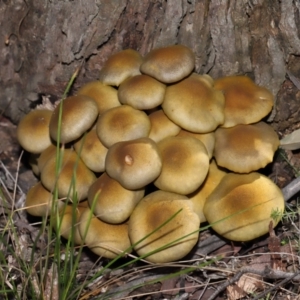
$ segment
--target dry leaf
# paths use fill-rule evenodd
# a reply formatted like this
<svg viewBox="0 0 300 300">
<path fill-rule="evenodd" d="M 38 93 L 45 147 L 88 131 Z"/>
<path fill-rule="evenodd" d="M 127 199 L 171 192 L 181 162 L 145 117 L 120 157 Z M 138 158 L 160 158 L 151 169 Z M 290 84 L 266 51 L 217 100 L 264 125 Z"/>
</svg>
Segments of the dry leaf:
<svg viewBox="0 0 300 300">
<path fill-rule="evenodd" d="M 289 150 L 295 150 L 300 148 L 300 129 L 298 129 L 287 135 L 282 139 L 280 140 L 280 144 L 281 148 Z"/>
<path fill-rule="evenodd" d="M 259 289 L 263 288 L 261 280 L 259 280 L 259 276 L 243 274 L 236 284 L 234 284 L 227 287 L 227 293 L 228 299 L 233 300 L 235 300 L 240 299 L 244 297 L 248 294 L 254 293 L 257 289 Z"/>
</svg>

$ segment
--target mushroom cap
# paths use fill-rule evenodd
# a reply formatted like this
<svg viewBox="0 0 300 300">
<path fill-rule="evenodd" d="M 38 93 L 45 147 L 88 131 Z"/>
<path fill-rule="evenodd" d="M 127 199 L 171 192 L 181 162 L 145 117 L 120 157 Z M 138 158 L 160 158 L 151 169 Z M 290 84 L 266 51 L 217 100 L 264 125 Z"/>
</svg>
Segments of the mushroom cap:
<svg viewBox="0 0 300 300">
<path fill-rule="evenodd" d="M 108 149 L 102 144 L 96 132 L 95 127 L 89 131 L 80 139 L 74 144 L 74 148 L 76 152 L 80 157 L 87 167 L 94 172 L 105 172 L 105 160 Z"/>
<path fill-rule="evenodd" d="M 182 128 L 189 131 L 197 133 L 207 133 L 213 131 L 224 122 L 224 105 L 225 101 L 224 96 L 221 92 L 214 89 L 210 79 L 203 75 L 203 76 L 194 73 L 187 78 L 175 84 L 171 85 L 166 88 L 165 98 L 162 107 L 165 113 L 171 120 Z"/>
<path fill-rule="evenodd" d="M 258 122 L 268 114 L 272 109 L 274 102 L 274 98 L 271 92 L 266 88 L 256 85 L 248 76 L 228 76 L 215 80 L 215 89 L 222 91 L 225 97 L 225 105 L 224 110 L 225 120 L 221 127 L 232 127 L 238 124 L 249 124 Z"/>
<path fill-rule="evenodd" d="M 131 140 L 140 138 L 147 137 L 150 131 L 151 127 L 150 121 L 148 117 L 145 112 L 137 110 L 127 105 L 122 105 L 108 110 L 100 116 L 97 122 L 96 129 L 99 138 L 105 147 L 109 148 L 114 144 L 118 142 Z"/>
<path fill-rule="evenodd" d="M 142 73 L 149 75 L 160 81 L 164 83 L 173 83 L 178 81 L 189 75 L 193 71 L 195 63 L 195 56 L 191 49 L 185 46 L 181 45 L 174 45 L 166 47 L 152 50 L 145 56 L 144 61 L 141 65 L 140 69 Z"/>
<path fill-rule="evenodd" d="M 103 83 L 107 85 L 118 86 L 126 79 L 132 76 L 141 74 L 140 71 L 140 66 L 143 61 L 142 56 L 136 51 L 132 49 L 126 49 L 110 56 L 106 62 L 100 72 L 99 76 L 99 80 Z"/>
<path fill-rule="evenodd" d="M 57 146 L 53 144 L 52 144 L 44 150 L 37 159 L 38 168 L 40 173 L 38 174 L 40 174 L 44 166 L 49 160 L 50 159 L 56 156 Z"/>
<path fill-rule="evenodd" d="M 78 138 L 86 131 L 91 128 L 98 116 L 98 107 L 96 102 L 92 99 L 86 96 L 80 95 L 69 97 L 63 100 L 62 105 L 62 115 L 60 133 L 60 142 L 64 144 L 72 141 Z M 57 141 L 57 137 L 59 132 L 59 119 L 60 105 L 58 105 L 53 112 L 50 122 L 50 135 L 53 140 Z"/>
<path fill-rule="evenodd" d="M 86 166 L 78 156 L 75 151 L 65 149 L 62 153 L 62 158 L 61 169 L 57 178 L 56 174 L 57 162 L 55 156 L 50 158 L 41 171 L 41 181 L 46 188 L 52 192 L 57 184 L 58 194 L 59 198 L 68 197 L 72 197 L 74 191 L 79 200 L 84 200 L 87 196 L 89 187 L 96 179 L 94 173 L 86 167 Z"/>
<path fill-rule="evenodd" d="M 204 213 L 208 222 L 211 224 L 213 229 L 219 234 L 228 239 L 235 241 L 248 241 L 268 233 L 270 221 L 273 221 L 274 227 L 278 224 L 279 219 L 273 220 L 271 217 L 272 212 L 276 210 L 280 212 L 284 212 L 285 202 L 281 190 L 267 177 L 258 173 L 255 172 L 247 174 L 236 174 L 230 173 L 224 176 L 219 184 L 210 195 L 207 199 L 204 206 Z"/>
<path fill-rule="evenodd" d="M 114 88 L 110 86 L 106 85 L 99 81 L 93 81 L 87 83 L 83 86 L 77 91 L 77 95 L 82 95 L 87 96 L 93 99 L 97 103 L 98 109 L 98 113 L 101 114 L 105 112 L 107 110 L 111 108 L 116 107 L 121 105 L 118 98 L 118 91 Z"/>
<path fill-rule="evenodd" d="M 188 137 L 168 137 L 157 143 L 158 148 L 162 158 L 162 169 L 160 174 L 154 182 L 155 186 L 162 190 L 186 195 L 195 191 L 203 182 L 206 178 L 209 166 L 209 160 L 206 148 L 202 142 L 195 138 L 187 136 Z"/>
<path fill-rule="evenodd" d="M 86 208 L 81 215 L 79 219 L 79 230 L 81 237 L 85 243 L 91 251 L 98 255 L 106 258 L 113 259 L 126 250 L 130 253 L 130 248 L 131 244 L 128 235 L 128 224 L 120 224 L 116 225 L 106 223 L 97 218 L 91 211 L 90 208 Z"/>
<path fill-rule="evenodd" d="M 150 137 L 153 141 L 158 142 L 163 139 L 169 136 L 175 136 L 180 132 L 181 128 L 168 118 L 162 109 L 160 109 L 149 114 L 149 118 L 151 125 L 151 129 L 149 135 L 149 139 Z"/>
<path fill-rule="evenodd" d="M 162 83 L 151 77 L 147 75 L 136 75 L 125 80 L 119 87 L 118 92 L 118 96 L 121 103 L 129 105 L 137 109 L 141 110 L 145 110 L 154 108 L 158 106 L 163 102 L 166 86 Z"/>
<path fill-rule="evenodd" d="M 213 155 L 215 144 L 215 134 L 214 132 L 204 133 L 203 134 L 199 133 L 195 133 L 181 129 L 177 135 L 178 136 L 191 136 L 195 138 L 200 140 L 205 146 L 208 153 L 209 159 L 211 159 Z"/>
<path fill-rule="evenodd" d="M 58 220 L 56 215 L 51 216 L 53 219 L 52 223 L 55 231 L 56 230 L 59 232 L 60 236 L 64 237 L 65 239 L 69 239 L 71 236 L 73 230 L 73 239 L 75 244 L 79 245 L 82 243 L 82 239 L 80 234 L 79 231 L 78 224 L 80 216 L 87 206 L 87 204 L 82 204 L 88 202 L 86 201 L 80 203 L 76 206 L 73 204 L 65 205 L 61 210 L 58 215 L 59 220 Z"/>
<path fill-rule="evenodd" d="M 161 263 L 173 261 L 180 259 L 189 253 L 198 240 L 200 220 L 196 213 L 193 212 L 193 203 L 184 196 L 173 193 L 161 191 L 156 191 L 148 195 L 140 201 L 132 213 L 129 220 L 129 235 L 132 245 L 136 244 L 134 248 L 139 255 L 143 256 L 159 248 L 170 244 L 168 247 L 145 257 L 148 261 L 156 263 Z M 169 219 L 176 214 L 178 213 L 173 219 L 168 222 L 157 231 L 153 233 L 156 229 Z M 151 232 L 152 234 L 146 238 Z"/>
<path fill-rule="evenodd" d="M 29 214 L 35 216 L 43 217 L 48 216 L 55 207 L 53 203 L 53 198 L 54 196 L 46 189 L 44 187 L 41 182 L 38 182 L 37 184 L 30 188 L 26 196 L 24 207 Z M 57 209 L 60 210 L 64 205 L 63 201 L 57 200 Z"/>
<path fill-rule="evenodd" d="M 20 145 L 27 151 L 31 153 L 36 153 L 36 154 L 40 153 L 52 144 L 49 132 L 49 128 L 50 120 L 52 115 L 52 111 L 48 110 L 32 110 L 25 116 L 22 119 L 18 125 L 17 130 L 17 138 Z"/>
<path fill-rule="evenodd" d="M 202 222 L 206 222 L 206 218 L 203 212 L 203 208 L 206 200 L 207 198 L 218 185 L 223 177 L 227 174 L 227 172 L 219 167 L 217 165 L 213 159 L 209 165 L 209 169 L 208 174 L 205 180 L 199 188 L 195 191 L 187 196 L 193 203 L 194 207 L 194 210 L 197 214 Z"/>
<path fill-rule="evenodd" d="M 144 189 L 134 190 L 129 190 L 124 188 L 115 180 L 110 177 L 105 173 L 104 173 L 90 186 L 88 194 L 88 200 L 90 207 L 95 215 L 101 220 L 107 223 L 115 224 L 119 224 L 125 222 L 129 217 L 135 207 L 139 201 L 143 198 L 145 191 Z"/>
<path fill-rule="evenodd" d="M 139 139 L 116 143 L 109 149 L 106 158 L 105 167 L 108 175 L 119 182 L 126 189 L 134 190 L 143 188 L 157 178 L 161 171 L 162 166 L 162 162 L 159 150 L 155 142 L 148 138 L 141 138 Z"/>
<path fill-rule="evenodd" d="M 218 128 L 215 132 L 216 143 L 215 144 L 214 156 L 218 165 L 238 173 L 247 173 L 265 167 L 268 163 L 272 162 L 274 154 L 279 145 L 279 139 L 276 133 L 271 126 L 263 122 L 249 125 L 239 125 L 229 128 Z"/>
</svg>

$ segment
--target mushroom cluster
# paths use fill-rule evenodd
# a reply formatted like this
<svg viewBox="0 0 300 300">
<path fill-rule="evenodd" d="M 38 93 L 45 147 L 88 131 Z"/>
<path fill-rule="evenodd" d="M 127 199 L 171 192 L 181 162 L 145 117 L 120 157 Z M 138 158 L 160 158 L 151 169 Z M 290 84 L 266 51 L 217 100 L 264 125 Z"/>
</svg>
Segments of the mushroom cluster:
<svg viewBox="0 0 300 300">
<path fill-rule="evenodd" d="M 88 83 L 79 89 L 76 94 L 63 100 L 53 111 L 42 109 L 32 111 L 22 119 L 18 126 L 17 133 L 19 142 L 24 149 L 32 154 L 32 168 L 41 181 L 29 190 L 25 204 L 28 213 L 35 216 L 48 216 L 60 219 L 61 223 L 58 229 L 61 235 L 68 238 L 71 227 L 75 228 L 75 243 L 85 243 L 94 253 L 111 259 L 132 248 L 141 256 L 152 262 L 167 262 L 177 260 L 189 253 L 198 240 L 200 222 L 209 222 L 215 231 L 226 238 L 236 241 L 251 240 L 268 232 L 272 210 L 284 211 L 284 200 L 280 190 L 271 180 L 256 171 L 271 162 L 280 141 L 271 126 L 260 120 L 271 112 L 274 97 L 266 88 L 260 87 L 246 76 L 231 76 L 214 80 L 208 75 L 194 74 L 195 56 L 190 49 L 182 45 L 175 45 L 150 51 L 144 58 L 133 49 L 124 50 L 111 56 L 100 71 L 99 79 Z M 59 213 L 51 216 L 54 205 Z M 57 190 L 58 200 L 53 197 L 53 190 Z"/>
</svg>

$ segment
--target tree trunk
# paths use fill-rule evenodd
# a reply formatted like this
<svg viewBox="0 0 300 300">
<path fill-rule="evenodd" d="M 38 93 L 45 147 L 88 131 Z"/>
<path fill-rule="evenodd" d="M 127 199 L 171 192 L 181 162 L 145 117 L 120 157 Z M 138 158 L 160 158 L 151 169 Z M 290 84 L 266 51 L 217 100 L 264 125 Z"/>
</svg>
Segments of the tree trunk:
<svg viewBox="0 0 300 300">
<path fill-rule="evenodd" d="M 254 79 L 256 83 L 268 87 L 277 97 L 277 102 L 269 120 L 273 120 L 273 126 L 280 132 L 287 128 L 289 118 L 299 123 L 300 99 L 299 85 L 300 75 L 300 2 L 291 0 L 164 0 L 113 0 L 109 1 L 91 0 L 82 1 L 50 0 L 39 1 L 29 0 L 3 0 L 0 5 L 0 35 L 2 47 L 0 77 L 0 107 L 4 114 L 16 122 L 40 100 L 42 95 L 49 95 L 54 99 L 60 98 L 68 81 L 77 67 L 82 66 L 74 88 L 75 90 L 85 82 L 97 79 L 99 71 L 105 61 L 111 54 L 127 48 L 137 49 L 143 56 L 153 48 L 174 44 L 183 44 L 191 48 L 196 55 L 196 72 L 209 74 L 214 78 L 227 75 L 245 74 Z"/>
</svg>

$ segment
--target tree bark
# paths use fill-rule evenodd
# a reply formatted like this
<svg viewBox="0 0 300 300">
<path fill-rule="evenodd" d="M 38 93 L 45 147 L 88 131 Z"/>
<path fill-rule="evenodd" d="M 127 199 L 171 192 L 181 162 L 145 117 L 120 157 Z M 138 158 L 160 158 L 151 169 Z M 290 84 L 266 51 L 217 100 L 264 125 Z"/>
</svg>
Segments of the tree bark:
<svg viewBox="0 0 300 300">
<path fill-rule="evenodd" d="M 273 92 L 277 100 L 274 110 L 269 118 L 278 132 L 282 132 L 288 128 L 288 119 L 292 119 L 295 124 L 299 122 L 300 94 L 297 84 L 300 78 L 300 2 L 291 0 L 164 0 L 113 0 L 109 1 L 91 0 L 82 1 L 50 0 L 37 1 L 31 0 L 3 0 L 0 5 L 0 27 L 1 56 L 0 81 L 0 107 L 3 113 L 16 123 L 41 99 L 41 95 L 49 95 L 54 99 L 60 98 L 68 81 L 76 68 L 82 66 L 74 87 L 74 91 L 85 82 L 97 79 L 98 73 L 106 59 L 112 54 L 126 48 L 134 48 L 144 55 L 152 49 L 173 44 L 183 44 L 191 48 L 196 55 L 196 72 L 209 74 L 214 78 L 228 75 L 245 74 L 254 79 L 257 84 L 265 86 Z"/>
</svg>

